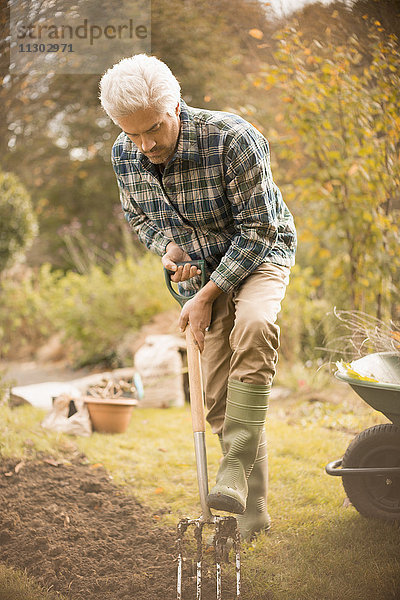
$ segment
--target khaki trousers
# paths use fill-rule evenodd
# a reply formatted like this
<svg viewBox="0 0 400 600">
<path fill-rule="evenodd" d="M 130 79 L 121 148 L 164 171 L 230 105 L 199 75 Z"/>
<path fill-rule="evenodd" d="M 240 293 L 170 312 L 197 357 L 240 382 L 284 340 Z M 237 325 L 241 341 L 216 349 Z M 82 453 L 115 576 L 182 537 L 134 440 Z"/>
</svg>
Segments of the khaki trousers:
<svg viewBox="0 0 400 600">
<path fill-rule="evenodd" d="M 214 301 L 211 324 L 205 338 L 205 346 L 202 355 L 202 366 L 206 406 L 208 411 L 207 418 L 213 433 L 221 433 L 224 421 L 228 378 L 246 383 L 268 385 L 272 383 L 277 363 L 280 331 L 276 321 L 289 279 L 290 268 L 270 263 L 264 263 L 247 277 L 237 290 L 228 294 L 222 294 Z"/>
</svg>

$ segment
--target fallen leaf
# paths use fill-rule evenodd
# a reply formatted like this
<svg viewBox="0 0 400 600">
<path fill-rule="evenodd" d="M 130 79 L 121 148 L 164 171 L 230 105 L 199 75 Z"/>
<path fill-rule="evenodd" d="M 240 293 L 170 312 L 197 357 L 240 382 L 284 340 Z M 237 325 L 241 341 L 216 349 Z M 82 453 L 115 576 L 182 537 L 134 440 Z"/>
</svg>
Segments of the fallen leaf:
<svg viewBox="0 0 400 600">
<path fill-rule="evenodd" d="M 262 39 L 264 34 L 263 33 L 261 30 L 255 28 L 248 30 L 249 35 L 254 38 L 260 40 Z"/>
<path fill-rule="evenodd" d="M 357 163 L 355 163 L 349 168 L 348 173 L 348 175 L 351 176 L 355 174 L 358 170 L 359 166 Z"/>
<path fill-rule="evenodd" d="M 158 451 L 163 452 L 167 452 L 167 450 L 163 448 L 158 448 Z"/>
<path fill-rule="evenodd" d="M 63 464 L 59 461 L 57 461 L 53 459 L 43 459 L 43 463 L 44 462 L 52 466 L 57 467 L 61 464 Z"/>
<path fill-rule="evenodd" d="M 396 331 L 391 331 L 390 333 L 392 338 L 395 340 L 400 342 L 400 332 Z M 396 348 L 400 348 L 400 344 L 395 344 Z"/>
<path fill-rule="evenodd" d="M 102 463 L 96 463 L 92 465 L 91 464 L 89 468 L 92 469 L 100 468 L 104 466 L 103 465 Z"/>
<path fill-rule="evenodd" d="M 156 494 L 160 494 L 164 492 L 164 488 L 160 487 L 159 487 L 155 489 L 154 493 Z"/>
<path fill-rule="evenodd" d="M 21 470 L 25 463 L 23 462 L 25 461 L 21 461 L 15 466 L 14 470 L 16 474 L 18 474 L 20 470 Z"/>
</svg>

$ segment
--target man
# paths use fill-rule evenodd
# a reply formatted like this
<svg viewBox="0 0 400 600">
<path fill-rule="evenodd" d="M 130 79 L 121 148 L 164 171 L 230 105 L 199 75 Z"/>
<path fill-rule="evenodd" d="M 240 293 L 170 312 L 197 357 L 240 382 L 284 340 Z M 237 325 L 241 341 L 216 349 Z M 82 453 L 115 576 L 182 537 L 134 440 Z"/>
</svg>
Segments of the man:
<svg viewBox="0 0 400 600">
<path fill-rule="evenodd" d="M 275 372 L 279 342 L 279 327 L 275 324 L 294 260 L 296 236 L 292 217 L 271 175 L 268 142 L 252 125 L 234 114 L 190 108 L 181 100 L 179 83 L 166 65 L 154 57 L 137 55 L 122 60 L 105 73 L 100 84 L 102 106 L 110 117 L 123 130 L 113 145 L 112 162 L 117 178 L 122 206 L 127 220 L 142 242 L 152 251 L 160 255 L 165 268 L 175 273 L 170 278 L 184 286 L 195 286 L 199 271 L 194 265 L 176 266 L 179 262 L 202 259 L 206 262 L 208 281 L 182 308 L 179 323 L 182 332 L 189 323 L 202 355 L 207 417 L 213 432 L 219 435 L 224 455 L 217 476 L 217 480 L 208 497 L 209 507 L 238 514 L 239 527 L 243 537 L 247 539 L 270 526 L 266 504 L 267 484 L 267 463 L 265 424 L 269 393 Z"/>
</svg>

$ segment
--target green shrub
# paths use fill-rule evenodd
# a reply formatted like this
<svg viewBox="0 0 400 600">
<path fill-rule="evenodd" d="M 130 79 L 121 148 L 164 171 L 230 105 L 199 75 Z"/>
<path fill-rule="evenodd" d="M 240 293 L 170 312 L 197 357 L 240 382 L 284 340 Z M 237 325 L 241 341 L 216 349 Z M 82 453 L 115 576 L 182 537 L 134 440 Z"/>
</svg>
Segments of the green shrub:
<svg viewBox="0 0 400 600">
<path fill-rule="evenodd" d="M 322 352 L 316 348 L 324 345 L 325 331 L 325 318 L 328 311 L 332 309 L 325 298 L 319 297 L 320 281 L 314 274 L 312 267 L 302 268 L 298 263 L 291 269 L 290 282 L 278 318 L 278 322 L 281 328 L 281 357 L 289 362 L 295 362 L 299 361 L 303 363 L 322 357 L 326 358 L 326 353 Z"/>
<path fill-rule="evenodd" d="M 52 296 L 62 277 L 62 273 L 51 271 L 50 265 L 43 265 L 39 271 L 24 269 L 8 276 L 3 275 L 0 281 L 0 357 L 5 358 L 19 358 L 30 355 L 56 331 L 58 327 L 52 317 Z"/>
<path fill-rule="evenodd" d="M 29 194 L 14 174 L 0 172 L 0 272 L 13 263 L 29 246 L 37 232 L 37 222 L 32 207 Z"/>
<path fill-rule="evenodd" d="M 0 283 L 0 333 L 2 358 L 20 356 L 24 353 L 31 353 L 54 333 L 61 332 L 66 343 L 66 354 L 73 364 L 80 365 L 112 360 L 125 333 L 137 330 L 154 315 L 172 306 L 174 302 L 166 288 L 159 258 L 148 253 L 137 262 L 131 258 L 118 258 L 108 274 L 97 265 L 91 266 L 87 273 L 81 274 L 72 271 L 65 273 L 51 271 L 50 265 L 43 265 L 39 271 L 27 271 L 18 278 L 4 278 Z"/>
<path fill-rule="evenodd" d="M 118 260 L 108 275 L 99 267 L 93 266 L 86 275 L 70 272 L 61 279 L 54 293 L 52 308 L 54 319 L 63 331 L 66 340 L 76 342 L 74 361 L 83 364 L 95 363 L 101 361 L 112 361 L 119 343 L 127 331 L 138 329 L 155 315 L 171 306 L 173 301 L 163 281 L 160 259 L 147 253 L 141 260 L 135 261 L 130 258 Z"/>
</svg>

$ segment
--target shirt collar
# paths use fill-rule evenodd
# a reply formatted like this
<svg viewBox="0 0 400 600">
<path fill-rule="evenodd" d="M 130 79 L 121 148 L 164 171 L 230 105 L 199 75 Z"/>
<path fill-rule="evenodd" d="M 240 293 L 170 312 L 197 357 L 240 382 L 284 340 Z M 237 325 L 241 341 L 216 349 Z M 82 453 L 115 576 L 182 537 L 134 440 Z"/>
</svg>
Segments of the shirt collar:
<svg viewBox="0 0 400 600">
<path fill-rule="evenodd" d="M 181 129 L 177 149 L 173 158 L 179 157 L 199 163 L 200 159 L 197 137 L 197 132 L 193 117 L 190 112 L 190 110 L 186 103 L 181 98 L 181 110 L 180 114 L 181 124 Z"/>
<path fill-rule="evenodd" d="M 180 103 L 180 110 L 181 128 L 177 147 L 173 159 L 179 158 L 193 161 L 199 163 L 200 159 L 197 137 L 197 132 L 193 117 L 190 113 L 190 110 L 186 103 L 181 98 Z M 144 155 L 140 152 L 126 134 L 124 133 L 123 150 L 127 152 L 134 152 L 138 160 L 147 168 L 151 167 L 152 165 L 151 161 Z"/>
</svg>

